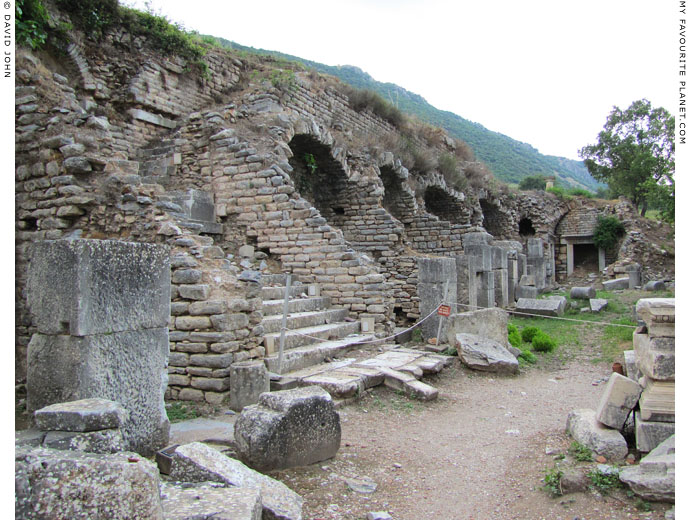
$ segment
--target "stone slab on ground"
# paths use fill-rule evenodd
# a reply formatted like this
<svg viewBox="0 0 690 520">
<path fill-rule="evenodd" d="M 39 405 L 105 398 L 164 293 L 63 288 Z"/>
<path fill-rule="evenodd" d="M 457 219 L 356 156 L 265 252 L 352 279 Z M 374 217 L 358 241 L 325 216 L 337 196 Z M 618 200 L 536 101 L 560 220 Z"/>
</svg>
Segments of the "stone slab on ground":
<svg viewBox="0 0 690 520">
<path fill-rule="evenodd" d="M 619 461 L 625 459 L 628 452 L 627 443 L 621 433 L 616 430 L 608 428 L 596 420 L 595 411 L 590 409 L 578 409 L 570 412 L 567 418 L 566 425 L 566 430 L 575 440 L 588 447 L 593 451 L 611 461 Z"/>
<path fill-rule="evenodd" d="M 384 385 L 396 391 L 401 391 L 408 396 L 413 396 L 421 400 L 426 401 L 435 400 L 438 396 L 438 390 L 428 385 L 417 380 L 413 374 L 383 367 L 380 370 L 385 374 Z"/>
<path fill-rule="evenodd" d="M 587 286 L 585 287 L 572 287 L 570 291 L 570 297 L 574 299 L 591 299 L 596 298 L 596 289 L 592 286 Z"/>
<path fill-rule="evenodd" d="M 453 314 L 448 318 L 446 341 L 451 344 L 456 334 L 461 333 L 467 333 L 474 334 L 491 339 L 503 345 L 508 345 L 507 327 L 509 314 L 504 310 L 497 308 L 491 308 Z"/>
<path fill-rule="evenodd" d="M 160 487 L 161 503 L 165 520 L 195 520 L 203 518 L 218 520 L 262 520 L 262 505 L 260 488 L 245 488 L 229 487 L 224 484 L 213 482 L 208 482 L 192 485 L 188 483 L 170 482 L 162 482 Z"/>
<path fill-rule="evenodd" d="M 335 398 L 348 398 L 360 394 L 364 389 L 363 381 L 364 377 L 357 375 L 345 373 L 338 370 L 333 370 L 310 376 L 302 379 L 302 384 L 309 385 L 316 385 L 324 389 Z"/>
<path fill-rule="evenodd" d="M 459 357 L 464 364 L 473 369 L 504 374 L 517 374 L 519 370 L 519 363 L 516 357 L 512 354 L 502 345 L 495 341 L 472 334 L 461 333 L 455 335 L 455 343 Z"/>
<path fill-rule="evenodd" d="M 79 520 L 142 519 L 163 520 L 159 494 L 159 473 L 155 464 L 133 452 L 122 452 L 115 454 L 97 454 L 41 448 L 27 449 L 18 448 L 15 453 L 15 518 L 49 518 Z"/>
<path fill-rule="evenodd" d="M 605 291 L 629 289 L 629 277 L 623 277 L 614 279 L 601 282 Z"/>
<path fill-rule="evenodd" d="M 225 415 L 217 418 L 197 418 L 183 421 L 171 424 L 170 435 L 170 444 L 185 444 L 196 441 L 201 442 L 207 442 L 215 444 L 229 445 L 234 442 L 234 424 L 238 415 Z"/>
<path fill-rule="evenodd" d="M 170 265 L 168 248 L 160 245 L 119 241 L 77 239 L 37 242 L 32 244 L 32 254 L 28 270 L 27 287 L 28 304 L 39 332 L 45 334 L 68 334 L 80 336 L 167 327 L 170 305 Z"/>
<path fill-rule="evenodd" d="M 664 281 L 649 281 L 644 285 L 643 290 L 648 291 L 662 291 L 666 289 L 666 286 Z"/>
<path fill-rule="evenodd" d="M 225 456 L 220 452 L 202 443 L 195 442 L 177 447 L 174 456 L 170 476 L 174 480 L 186 482 L 204 482 L 211 481 L 224 483 L 241 488 L 259 488 L 261 492 L 262 505 L 264 518 L 283 520 L 301 520 L 302 514 L 302 498 L 296 493 L 280 482 L 251 469 L 239 461 Z"/>
<path fill-rule="evenodd" d="M 42 408 L 34 412 L 34 419 L 37 427 L 42 430 L 50 431 L 84 432 L 120 428 L 127 416 L 126 410 L 117 402 L 99 398 L 87 398 L 68 402 L 56 403 Z"/>
<path fill-rule="evenodd" d="M 517 301 L 516 308 L 516 312 L 521 313 L 544 316 L 554 316 L 556 317 L 563 316 L 565 309 L 567 303 L 565 299 L 543 299 L 521 298 Z"/>
<path fill-rule="evenodd" d="M 296 389 L 262 394 L 258 404 L 246 407 L 240 415 L 235 425 L 235 444 L 240 460 L 252 468 L 262 471 L 268 471 L 312 464 L 334 457 L 339 449 L 341 435 L 340 418 L 334 407 L 330 393 L 318 386 L 309 386 Z"/>
<path fill-rule="evenodd" d="M 635 466 L 624 468 L 619 475 L 620 480 L 629 486 L 633 492 L 646 500 L 668 502 L 675 502 L 675 435 L 672 435 L 653 450 Z"/>
<path fill-rule="evenodd" d="M 75 450 L 92 453 L 116 453 L 125 450 L 123 436 L 120 429 L 103 430 L 86 432 L 73 432 L 57 431 L 47 432 L 43 441 L 42 445 L 47 448 L 66 450 Z"/>
<path fill-rule="evenodd" d="M 605 309 L 608 305 L 608 300 L 604 299 L 591 298 L 589 302 L 591 312 L 598 313 Z"/>
<path fill-rule="evenodd" d="M 596 419 L 603 424 L 617 430 L 621 430 L 631 412 L 636 405 L 642 392 L 642 388 L 638 383 L 631 379 L 614 372 L 613 372 L 609 378 L 603 394 L 600 400 L 596 415 Z"/>
<path fill-rule="evenodd" d="M 650 338 L 648 334 L 635 332 L 633 336 L 633 344 L 636 362 L 640 372 L 649 378 L 656 380 L 669 381 L 675 380 L 675 338 L 661 337 Z"/>
<path fill-rule="evenodd" d="M 540 291 L 534 286 L 518 285 L 515 290 L 515 296 L 517 300 L 523 298 L 536 299 Z M 525 275 L 524 274 L 523 279 Z"/>
<path fill-rule="evenodd" d="M 655 448 L 662 442 L 675 433 L 675 423 L 645 421 L 641 420 L 640 411 L 635 411 L 635 432 L 636 446 L 639 451 L 645 453 L 651 452 Z"/>
</svg>

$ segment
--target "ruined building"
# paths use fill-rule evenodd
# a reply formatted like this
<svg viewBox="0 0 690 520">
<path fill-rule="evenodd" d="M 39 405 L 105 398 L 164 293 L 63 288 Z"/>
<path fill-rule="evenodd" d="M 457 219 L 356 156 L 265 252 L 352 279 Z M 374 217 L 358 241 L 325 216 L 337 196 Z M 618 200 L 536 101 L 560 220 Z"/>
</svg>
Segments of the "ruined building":
<svg viewBox="0 0 690 520">
<path fill-rule="evenodd" d="M 303 71 L 288 71 L 289 81 L 279 82 L 271 74 L 279 64 L 211 48 L 205 58 L 207 74 L 192 70 L 184 60 L 155 51 L 145 37 L 132 35 L 123 28 L 110 28 L 98 43 L 74 30 L 65 55 L 18 49 L 16 91 L 16 370 L 19 382 L 26 377 L 27 346 L 36 329 L 28 311 L 25 292 L 27 267 L 33 242 L 69 238 L 110 239 L 168 245 L 170 253 L 169 381 L 167 398 L 219 401 L 231 395 L 230 374 L 245 361 L 264 360 L 273 371 L 279 333 L 283 276 L 289 272 L 307 293 L 292 310 L 319 320 L 308 325 L 317 340 L 334 342 L 354 332 L 390 335 L 396 325 L 410 325 L 431 311 L 442 297 L 446 275 L 419 274 L 420 258 L 448 257 L 456 262 L 455 281 L 447 299 L 466 306 L 511 306 L 523 274 L 534 274 L 538 293 L 562 280 L 581 263 L 596 259 L 596 268 L 622 261 L 641 263 L 654 276 L 674 276 L 662 267 L 670 253 L 647 241 L 629 204 L 560 199 L 549 193 L 519 192 L 478 177 L 460 188 L 451 186 L 437 169 L 423 172 L 407 167 L 395 144 L 407 139 L 433 155 L 452 153 L 457 145 L 445 135 L 435 140 L 403 136 L 399 129 L 369 111 L 354 111 L 334 80 Z M 592 218 L 601 213 L 617 214 L 630 230 L 617 254 L 602 257 L 591 245 Z M 292 358 L 296 367 L 332 356 L 337 349 L 310 358 L 305 362 Z"/>
</svg>

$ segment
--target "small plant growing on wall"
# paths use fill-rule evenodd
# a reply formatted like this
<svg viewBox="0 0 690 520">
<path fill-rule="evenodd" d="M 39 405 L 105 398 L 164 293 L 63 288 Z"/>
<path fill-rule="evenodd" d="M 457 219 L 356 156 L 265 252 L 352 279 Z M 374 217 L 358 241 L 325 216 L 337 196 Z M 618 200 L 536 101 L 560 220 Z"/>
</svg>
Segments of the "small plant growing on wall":
<svg viewBox="0 0 690 520">
<path fill-rule="evenodd" d="M 597 224 L 594 231 L 593 237 L 593 241 L 596 246 L 602 249 L 609 251 L 613 250 L 616 246 L 621 236 L 625 233 L 625 229 L 622 223 L 614 216 L 600 216 L 597 220 Z"/>
</svg>

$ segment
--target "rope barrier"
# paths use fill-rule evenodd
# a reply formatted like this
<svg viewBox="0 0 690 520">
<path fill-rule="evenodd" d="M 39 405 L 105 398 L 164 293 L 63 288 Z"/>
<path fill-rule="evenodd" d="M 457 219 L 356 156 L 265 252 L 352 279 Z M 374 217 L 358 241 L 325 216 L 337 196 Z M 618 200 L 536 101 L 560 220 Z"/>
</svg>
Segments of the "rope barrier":
<svg viewBox="0 0 690 520">
<path fill-rule="evenodd" d="M 596 325 L 619 327 L 636 329 L 637 325 L 615 324 L 617 323 L 583 320 L 553 316 L 547 316 L 519 311 L 504 309 L 507 312 L 514 315 L 527 316 L 547 319 L 551 319 Z M 352 345 L 361 345 L 381 343 L 395 338 L 408 332 L 416 328 L 433 316 L 444 303 L 441 302 L 426 316 L 408 328 L 387 337 L 363 341 L 353 342 Z M 283 330 L 299 336 L 322 341 L 325 339 L 319 337 L 300 333 L 294 330 L 291 330 L 286 327 L 280 329 L 281 333 Z M 445 302 L 445 304 L 456 307 L 465 307 L 473 309 L 489 309 L 490 307 L 475 306 L 456 302 Z"/>
<path fill-rule="evenodd" d="M 615 324 L 617 323 L 595 321 L 574 319 L 575 318 L 569 318 L 553 316 L 549 316 L 506 309 L 502 309 L 509 313 L 517 315 L 536 317 L 548 319 L 552 319 L 582 323 L 600 325 L 619 327 L 636 329 L 638 325 Z M 486 309 L 490 307 L 484 307 L 474 306 L 457 302 L 450 302 L 447 304 L 458 307 L 460 306 L 477 309 Z"/>
<path fill-rule="evenodd" d="M 352 345 L 367 344 L 372 344 L 384 342 L 406 333 L 421 325 L 425 321 L 435 314 L 438 310 L 441 305 L 440 303 L 437 307 L 426 316 L 410 327 L 404 330 L 389 336 L 372 340 L 360 341 L 351 343 Z M 321 341 L 324 339 L 318 337 L 300 333 L 294 330 L 289 330 L 294 334 L 302 337 L 306 337 L 317 340 Z M 285 328 L 284 330 L 288 331 L 289 329 Z"/>
</svg>

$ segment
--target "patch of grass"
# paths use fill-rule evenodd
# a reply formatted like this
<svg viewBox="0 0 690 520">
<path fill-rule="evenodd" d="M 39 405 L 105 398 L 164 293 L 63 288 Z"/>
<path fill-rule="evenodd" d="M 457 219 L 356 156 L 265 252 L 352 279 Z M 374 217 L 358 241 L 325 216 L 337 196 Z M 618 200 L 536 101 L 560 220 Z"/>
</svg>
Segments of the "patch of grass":
<svg viewBox="0 0 690 520">
<path fill-rule="evenodd" d="M 542 331 L 539 331 L 533 336 L 532 341 L 532 346 L 533 350 L 540 352 L 551 352 L 557 348 L 557 342 L 552 337 Z"/>
<path fill-rule="evenodd" d="M 628 318 L 619 318 L 611 322 L 618 325 L 626 325 L 626 327 L 619 327 L 615 325 L 609 325 L 604 328 L 603 335 L 601 342 L 602 356 L 605 361 L 612 362 L 621 357 L 623 352 L 632 348 L 632 343 L 633 333 L 635 329 L 630 327 L 636 326 L 635 322 Z"/>
<path fill-rule="evenodd" d="M 606 494 L 613 489 L 619 488 L 623 487 L 617 472 L 605 473 L 597 469 L 595 469 L 586 474 L 592 483 L 591 487 L 596 489 L 601 493 L 605 495 Z"/>
<path fill-rule="evenodd" d="M 574 440 L 568 449 L 568 453 L 576 460 L 582 462 L 591 462 L 593 454 L 590 448 Z"/>
<path fill-rule="evenodd" d="M 191 405 L 183 402 L 176 401 L 166 406 L 166 412 L 171 423 L 174 423 L 196 418 L 200 416 L 199 411 Z"/>
<path fill-rule="evenodd" d="M 447 356 L 456 356 L 458 355 L 457 350 L 455 347 L 451 347 L 449 346 L 444 350 L 440 353 Z"/>
<path fill-rule="evenodd" d="M 541 488 L 549 493 L 552 497 L 561 496 L 562 494 L 561 484 L 561 480 L 563 473 L 561 470 L 554 467 L 546 470 L 542 481 L 545 485 Z"/>
<path fill-rule="evenodd" d="M 416 328 L 412 331 L 411 336 L 411 341 L 414 343 L 423 343 L 424 341 L 421 329 L 420 328 Z"/>
</svg>

